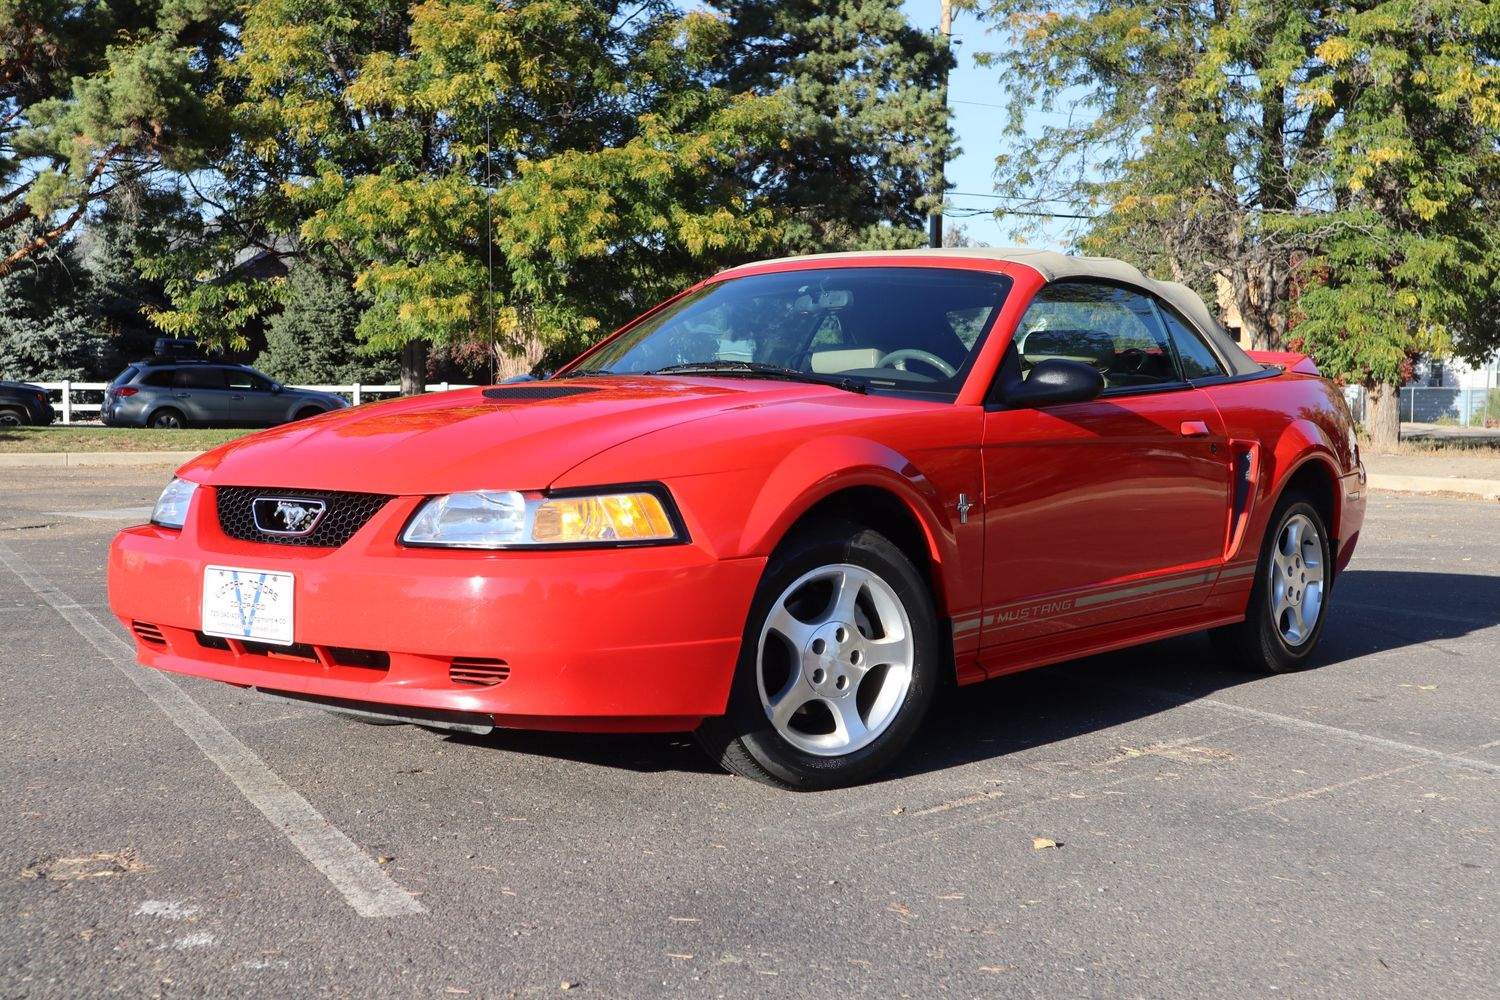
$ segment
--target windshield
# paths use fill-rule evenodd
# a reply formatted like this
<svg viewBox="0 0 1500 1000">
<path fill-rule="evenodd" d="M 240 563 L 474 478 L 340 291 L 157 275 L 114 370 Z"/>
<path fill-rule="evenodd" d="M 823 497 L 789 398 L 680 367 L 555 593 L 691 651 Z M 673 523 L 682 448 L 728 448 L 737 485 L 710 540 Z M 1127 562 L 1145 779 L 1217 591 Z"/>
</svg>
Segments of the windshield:
<svg viewBox="0 0 1500 1000">
<path fill-rule="evenodd" d="M 578 368 L 596 373 L 629 374 L 650 373 L 685 365 L 721 367 L 725 375 L 751 375 L 756 364 L 852 380 L 875 389 L 897 389 L 950 396 L 956 395 L 981 340 L 998 313 L 1010 283 L 1005 276 L 984 272 L 917 267 L 826 268 L 754 275 L 713 283 L 670 305 L 580 360 Z"/>
</svg>

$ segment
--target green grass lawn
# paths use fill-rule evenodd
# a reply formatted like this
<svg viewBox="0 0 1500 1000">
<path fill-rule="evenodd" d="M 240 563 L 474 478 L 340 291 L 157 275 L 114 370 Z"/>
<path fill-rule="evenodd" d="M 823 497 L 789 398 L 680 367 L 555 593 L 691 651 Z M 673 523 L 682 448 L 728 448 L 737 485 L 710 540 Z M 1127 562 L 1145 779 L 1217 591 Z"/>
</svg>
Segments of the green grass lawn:
<svg viewBox="0 0 1500 1000">
<path fill-rule="evenodd" d="M 24 427 L 0 429 L 0 453 L 204 451 L 254 431 L 244 429 L 178 429 L 174 430 L 73 425 L 69 426 L 54 425 L 49 427 Z"/>
</svg>

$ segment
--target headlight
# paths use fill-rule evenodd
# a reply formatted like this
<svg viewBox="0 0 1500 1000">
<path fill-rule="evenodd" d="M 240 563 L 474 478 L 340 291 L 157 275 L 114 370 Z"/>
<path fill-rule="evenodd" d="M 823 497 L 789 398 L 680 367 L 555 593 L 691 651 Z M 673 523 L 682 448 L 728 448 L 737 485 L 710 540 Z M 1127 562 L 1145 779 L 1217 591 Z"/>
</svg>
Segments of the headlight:
<svg viewBox="0 0 1500 1000">
<path fill-rule="evenodd" d="M 199 484 L 174 477 L 162 492 L 155 506 L 151 519 L 152 523 L 165 527 L 179 529 L 183 527 L 190 500 Z"/>
<path fill-rule="evenodd" d="M 661 488 L 529 496 L 515 491 L 487 491 L 450 494 L 429 499 L 418 510 L 401 534 L 401 541 L 407 545 L 483 549 L 558 546 L 611 546 L 672 543 L 685 540 L 667 494 Z"/>
</svg>

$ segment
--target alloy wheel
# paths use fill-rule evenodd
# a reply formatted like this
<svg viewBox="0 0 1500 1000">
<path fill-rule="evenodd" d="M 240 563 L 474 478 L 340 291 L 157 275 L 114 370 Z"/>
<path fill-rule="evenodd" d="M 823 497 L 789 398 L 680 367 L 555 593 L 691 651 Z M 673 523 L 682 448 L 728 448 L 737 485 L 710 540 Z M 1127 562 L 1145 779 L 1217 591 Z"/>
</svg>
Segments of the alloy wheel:
<svg viewBox="0 0 1500 1000">
<path fill-rule="evenodd" d="M 1299 513 L 1287 519 L 1278 535 L 1270 569 L 1269 599 L 1276 628 L 1288 647 L 1295 648 L 1305 643 L 1315 630 L 1322 610 L 1325 586 L 1325 569 L 1322 563 L 1322 545 L 1318 527 L 1308 516 Z"/>
<path fill-rule="evenodd" d="M 756 678 L 761 703 L 776 732 L 792 746 L 817 756 L 843 756 L 870 745 L 887 729 L 899 713 L 912 681 L 915 646 L 909 614 L 891 585 L 871 570 L 851 564 L 832 564 L 812 570 L 791 583 L 775 600 L 759 638 Z"/>
</svg>

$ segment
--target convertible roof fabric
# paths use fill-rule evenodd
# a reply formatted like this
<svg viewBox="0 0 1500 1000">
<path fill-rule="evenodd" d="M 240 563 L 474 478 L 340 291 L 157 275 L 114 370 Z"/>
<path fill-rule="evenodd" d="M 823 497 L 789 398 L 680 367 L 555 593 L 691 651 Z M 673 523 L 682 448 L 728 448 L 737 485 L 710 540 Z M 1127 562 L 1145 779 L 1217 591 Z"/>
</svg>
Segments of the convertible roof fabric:
<svg viewBox="0 0 1500 1000">
<path fill-rule="evenodd" d="M 899 260 L 924 257 L 977 258 L 1019 264 L 1033 269 L 1049 281 L 1078 278 L 1103 280 L 1146 290 L 1166 301 L 1192 322 L 1203 335 L 1208 338 L 1236 375 L 1255 373 L 1263 370 L 1261 365 L 1253 361 L 1218 322 L 1197 293 L 1183 284 L 1152 279 L 1130 264 L 1114 258 L 1065 255 L 1052 251 L 1022 247 L 975 247 L 886 251 L 859 251 L 810 255 L 758 262 L 723 272 L 720 277 L 732 276 L 739 270 L 769 264 L 814 260 L 834 262 L 857 259 L 888 258 L 895 265 Z"/>
</svg>

